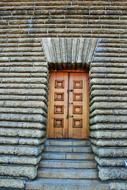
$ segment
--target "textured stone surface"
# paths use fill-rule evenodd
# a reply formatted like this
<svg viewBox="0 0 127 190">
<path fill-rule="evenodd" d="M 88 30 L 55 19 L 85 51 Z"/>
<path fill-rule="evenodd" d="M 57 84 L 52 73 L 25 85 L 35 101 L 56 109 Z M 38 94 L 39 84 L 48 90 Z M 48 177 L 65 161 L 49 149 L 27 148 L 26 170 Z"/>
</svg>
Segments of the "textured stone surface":
<svg viewBox="0 0 127 190">
<path fill-rule="evenodd" d="M 13 155 L 10 156 L 6 155 L 2 155 L 0 158 L 0 163 L 3 164 L 7 163 L 12 164 L 23 164 L 21 163 L 26 164 L 37 165 L 38 163 L 41 159 L 41 155 L 36 157 L 35 156 L 31 156 L 29 157 L 22 155 L 24 156 L 19 155 L 21 156 L 18 155 L 14 156 L 16 155 L 11 156 Z"/>
<path fill-rule="evenodd" d="M 42 47 L 42 37 L 76 37 L 103 38 L 98 40 L 97 48 L 90 65 L 91 107 L 91 138 L 99 143 L 92 142 L 96 147 L 101 146 L 105 150 L 106 145 L 112 147 L 112 151 L 117 148 L 119 141 L 121 147 L 125 147 L 127 138 L 125 137 L 127 127 L 126 123 L 127 105 L 126 101 L 127 93 L 127 88 L 126 84 L 127 76 L 127 59 L 126 55 L 127 51 L 127 20 L 126 1 L 107 1 L 101 0 L 89 1 L 42 1 L 38 0 L 34 1 L 16 1 L 6 0 L 0 2 L 0 16 L 1 20 L 0 33 L 0 143 L 5 149 L 1 148 L 0 165 L 3 166 L 3 161 L 6 167 L 11 166 L 14 178 L 23 174 L 22 170 L 17 170 L 25 165 L 26 171 L 36 163 L 38 165 L 40 158 L 38 160 L 38 153 L 41 154 L 40 145 L 43 141 L 45 134 L 44 130 L 46 126 L 48 78 L 48 65 Z M 83 159 L 84 154 L 74 155 L 75 159 L 79 158 Z M 119 161 L 113 167 L 117 169 Z M 70 43 L 69 48 L 68 55 L 71 52 Z M 112 145 L 111 143 L 112 137 L 114 140 Z M 68 158 L 74 158 L 68 154 Z M 47 157 L 54 156 L 46 154 Z M 60 54 L 57 58 L 60 59 Z M 112 156 L 114 160 L 114 153 Z M 25 173 L 26 176 L 30 174 Z M 9 162 L 10 157 L 11 164 Z"/>
<path fill-rule="evenodd" d="M 120 182 L 114 182 L 110 184 L 110 190 L 126 190 L 127 188 L 127 183 L 122 182 L 124 183 Z"/>
<path fill-rule="evenodd" d="M 106 140 L 100 139 L 93 139 L 91 140 L 92 144 L 93 144 L 97 146 L 103 147 L 104 146 L 111 146 L 114 147 L 112 146 L 122 147 L 120 146 L 125 147 L 127 146 L 127 140 L 125 139 L 110 139 Z"/>
<path fill-rule="evenodd" d="M 110 179 L 115 180 L 119 180 L 117 179 L 121 180 L 120 179 L 126 180 L 127 178 L 127 169 L 124 167 L 125 168 L 121 167 L 117 168 L 111 167 L 99 167 L 99 178 L 102 180 L 112 180 Z"/>
<path fill-rule="evenodd" d="M 92 147 L 94 151 L 95 152 L 97 152 L 95 153 L 101 157 L 116 157 L 114 158 L 121 157 L 125 157 L 126 159 L 127 155 L 127 148 L 125 147 L 104 147 L 106 148 L 93 146 Z"/>
<path fill-rule="evenodd" d="M 127 76 L 127 40 L 115 39 L 114 40 L 108 39 L 102 39 L 98 41 L 98 44 L 94 54 L 93 61 L 90 68 L 90 85 L 91 89 L 90 114 L 90 127 L 91 131 L 90 136 L 93 150 L 96 155 L 96 160 L 99 166 L 99 177 L 103 180 L 111 180 L 115 179 L 119 180 L 123 179 L 125 181 L 127 172 L 125 167 L 125 163 L 127 156 L 127 152 L 126 148 L 127 144 L 127 121 L 126 117 L 127 113 L 127 88 L 126 84 Z"/>
<path fill-rule="evenodd" d="M 108 37 L 106 38 L 112 37 L 116 38 L 117 37 L 125 37 L 125 39 L 127 35 L 126 28 L 127 23 L 126 20 L 127 16 L 126 7 L 126 1 L 107 1 L 101 0 L 89 1 L 83 2 L 85 1 L 73 1 L 67 0 L 62 2 L 57 0 L 53 1 L 41 1 L 36 0 L 35 3 L 31 2 L 30 0 L 26 2 L 26 1 L 22 0 L 22 3 L 15 1 L 8 1 L 8 5 L 5 1 L 0 3 L 2 16 L 2 25 L 0 30 L 2 39 L 4 38 L 8 32 L 10 37 L 15 39 L 15 36 L 24 38 L 31 37 L 31 42 L 35 41 L 33 37 L 35 38 L 51 36 L 57 37 L 58 36 L 65 36 L 69 37 L 76 36 L 74 37 L 80 36 L 91 37 Z M 19 55 L 26 54 L 22 50 L 22 46 L 17 48 L 21 51 Z M 32 47 L 33 51 L 28 54 L 32 55 L 37 53 L 40 57 L 39 50 L 35 53 Z M 17 56 L 17 52 L 12 51 L 10 54 L 14 55 L 14 52 Z M 33 59 L 33 57 L 27 57 L 28 60 Z M 17 61 L 18 57 L 15 58 Z M 4 28 L 4 33 L 2 32 Z M 12 8 L 15 7 L 15 9 Z M 21 42 L 21 40 L 18 41 Z M 24 57 L 21 58 L 24 59 Z"/>
<path fill-rule="evenodd" d="M 14 176 L 19 177 L 28 177 L 30 179 L 34 179 L 37 175 L 37 166 L 31 166 L 27 165 L 29 166 L 25 165 L 27 166 L 23 165 L 18 165 L 20 166 L 12 164 L 10 165 L 1 165 L 0 168 L 0 175 L 3 176 L 11 176 L 16 177 Z"/>
<path fill-rule="evenodd" d="M 63 68 L 63 63 L 66 64 L 66 69 L 69 68 L 71 62 L 71 67 L 75 68 L 74 67 L 76 66 L 80 69 L 86 67 L 92 61 L 94 50 L 96 46 L 97 40 L 96 38 L 43 38 L 42 41 L 42 46 L 44 50 L 46 57 L 49 63 L 49 66 L 53 64 L 54 62 L 55 66 L 54 69 L 59 68 Z M 78 64 L 75 65 L 75 62 L 76 63 Z M 57 63 L 57 67 L 56 65 Z"/>
<path fill-rule="evenodd" d="M 44 148 L 44 146 L 42 145 L 38 147 L 34 147 L 22 146 L 18 146 L 12 145 L 14 146 L 0 146 L 0 154 L 7 155 L 5 154 L 14 155 L 27 155 L 31 156 L 34 155 L 36 156 L 40 154 Z"/>
<path fill-rule="evenodd" d="M 114 129 L 110 130 L 102 130 L 104 131 L 100 130 L 99 132 L 99 130 L 92 132 L 91 131 L 91 135 L 90 133 L 91 137 L 100 138 L 104 138 L 102 139 L 106 138 L 111 139 L 124 138 L 122 139 L 126 138 L 126 136 L 127 130 L 115 130 L 117 129 L 113 130 Z"/>
<path fill-rule="evenodd" d="M 108 157 L 109 158 L 102 158 L 98 156 L 95 156 L 95 159 L 100 166 L 105 166 L 103 167 L 107 166 L 111 167 L 109 166 L 114 166 L 119 167 L 119 166 L 123 167 L 127 167 L 125 165 L 125 161 L 127 161 L 126 157 L 122 157 L 122 158 L 117 157 L 115 158 L 116 157 L 112 158 Z"/>
<path fill-rule="evenodd" d="M 13 188 L 20 189 L 18 188 L 23 189 L 24 189 L 25 185 L 23 181 L 24 180 L 16 179 L 11 179 L 7 177 L 5 178 L 0 178 L 0 188 L 5 189 L 3 188 L 7 188 L 12 189 L 10 188 L 15 189 Z"/>
<path fill-rule="evenodd" d="M 10 35 L 3 40 L 4 30 L 2 35 L 2 32 L 0 28 L 0 35 L 1 33 L 0 42 L 0 109 L 0 175 L 3 176 L 9 176 L 12 180 L 18 178 L 23 182 L 23 178 L 28 179 L 32 179 L 36 177 L 37 173 L 37 168 L 38 164 L 41 159 L 41 154 L 43 151 L 44 146 L 43 145 L 45 138 L 45 131 L 47 120 L 47 111 L 48 71 L 48 65 L 45 58 L 41 45 L 41 41 L 35 38 L 31 38 L 28 34 L 24 37 L 15 34 L 14 37 L 10 38 Z M 19 15 L 13 17 L 10 21 L 5 17 L 10 14 L 8 9 L 5 5 L 5 10 L 3 10 L 4 2 L 2 7 L 1 5 L 2 12 L 1 13 L 1 18 L 7 19 L 9 23 L 14 19 L 15 24 L 18 22 L 15 22 Z M 19 180 L 19 185 L 11 185 L 7 178 L 7 183 L 9 188 L 21 188 L 20 182 Z M 20 14 L 16 9 L 19 7 L 15 7 L 15 14 Z M 12 26 L 12 30 L 14 31 L 16 26 Z M 7 23 L 3 22 L 2 26 Z M 19 2 L 14 1 L 14 4 Z M 5 187 L 7 186 L 2 182 Z M 22 25 L 20 22 L 18 25 Z M 7 33 L 10 33 L 8 29 Z M 12 3 L 8 1 L 7 3 Z M 20 30 L 18 28 L 18 33 Z"/>
</svg>

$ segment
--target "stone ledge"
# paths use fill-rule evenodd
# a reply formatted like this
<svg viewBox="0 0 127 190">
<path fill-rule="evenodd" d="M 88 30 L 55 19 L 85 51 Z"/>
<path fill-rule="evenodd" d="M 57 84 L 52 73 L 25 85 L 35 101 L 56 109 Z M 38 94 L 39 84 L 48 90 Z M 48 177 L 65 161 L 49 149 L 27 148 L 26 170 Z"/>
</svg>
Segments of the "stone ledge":
<svg viewBox="0 0 127 190">
<path fill-rule="evenodd" d="M 127 156 L 127 148 L 125 147 L 99 147 L 92 145 L 92 150 L 93 148 L 94 153 L 100 157 L 103 157 L 107 158 L 105 157 L 112 158 L 119 158 L 117 157 L 121 158 L 123 157 L 126 158 Z"/>
<path fill-rule="evenodd" d="M 45 129 L 46 127 L 46 125 L 42 123 L 34 122 L 35 123 L 29 122 L 25 122 L 11 121 L 9 122 L 5 121 L 1 121 L 0 124 L 0 128 L 2 128 L 2 127 L 6 129 L 7 128 L 15 128 L 20 129 L 18 128 L 23 129 Z"/>
<path fill-rule="evenodd" d="M 122 180 L 126 180 L 127 178 L 127 168 L 119 167 L 120 168 L 108 167 L 100 167 L 99 165 L 98 169 L 99 167 L 99 178 L 102 180 L 113 180 L 117 179 Z"/>
<path fill-rule="evenodd" d="M 109 167 L 125 167 L 125 163 L 126 157 L 120 158 L 113 158 L 115 159 L 111 158 L 100 158 L 96 156 L 95 155 L 95 159 L 99 165 L 103 167 L 103 166 L 106 167 L 104 166 Z"/>
<path fill-rule="evenodd" d="M 33 166 L 17 165 L 12 165 L 11 163 L 11 166 L 8 164 L 4 165 L 0 165 L 0 175 L 3 176 L 7 176 L 22 177 L 26 177 L 30 179 L 34 179 L 37 175 L 37 166 Z"/>
<path fill-rule="evenodd" d="M 26 188 L 25 187 L 24 181 L 21 179 L 11 179 L 7 177 L 5 178 L 0 178 L 0 188 L 3 188 L 1 189 L 6 188 L 10 188 L 8 190 L 12 188 L 14 189 L 14 188 L 18 189 L 16 188 L 22 189 Z"/>
<path fill-rule="evenodd" d="M 29 138 L 25 137 L 27 138 L 21 137 L 0 137 L 0 144 L 3 144 L 3 146 L 6 145 L 24 145 L 37 146 L 43 144 L 45 140 L 45 138 L 40 137 L 42 138 L 33 138 L 27 137 Z"/>
<path fill-rule="evenodd" d="M 127 119 L 126 115 L 118 115 L 120 116 L 113 114 L 111 115 L 109 114 L 105 115 L 97 115 L 90 119 L 90 124 L 101 123 L 108 123 L 106 124 L 113 123 L 127 123 Z"/>
<path fill-rule="evenodd" d="M 0 154 L 5 155 L 12 155 L 27 156 L 36 156 L 40 155 L 40 154 L 44 149 L 44 145 L 36 146 L 20 145 L 0 145 Z"/>
<path fill-rule="evenodd" d="M 113 78 L 105 78 L 103 79 L 102 77 L 100 81 L 100 78 L 92 78 L 90 82 L 92 85 L 97 84 L 102 84 L 100 85 L 105 84 L 103 85 L 115 84 L 120 85 L 125 84 L 123 85 L 127 84 L 127 79 L 125 78 L 115 79 L 117 78 L 113 79 L 115 78 L 111 79 Z M 126 74 L 125 75 L 127 78 Z"/>
<path fill-rule="evenodd" d="M 36 156 L 22 156 L 8 155 L 3 155 L 1 156 L 0 157 L 0 165 L 9 163 L 10 164 L 14 165 L 15 164 L 20 165 L 21 163 L 21 165 L 25 164 L 26 166 L 29 165 L 37 165 L 41 159 L 41 156 L 40 155 L 35 157 Z"/>
<path fill-rule="evenodd" d="M 102 108 L 109 109 L 127 109 L 127 102 L 107 102 L 101 101 L 103 102 L 94 102 L 91 106 L 91 111 L 92 111 L 96 109 L 104 109 Z M 127 91 L 126 94 L 127 96 Z M 125 96 L 125 93 L 124 94 Z M 121 97 L 122 99 L 122 96 Z"/>
<path fill-rule="evenodd" d="M 46 131 L 38 129 L 23 129 L 19 128 L 21 129 L 17 128 L 10 128 L 4 127 L 6 128 L 1 127 L 0 130 L 0 136 L 9 137 L 27 137 L 34 138 L 32 137 L 39 138 L 44 137 L 46 135 Z"/>
<path fill-rule="evenodd" d="M 102 147 L 107 147 L 105 146 L 113 147 L 115 146 L 120 147 L 127 147 L 127 139 L 122 139 L 124 138 L 120 139 L 107 139 L 109 140 L 105 139 L 91 139 L 91 143 L 97 146 Z"/>
<path fill-rule="evenodd" d="M 126 139 L 127 137 L 126 132 L 127 134 L 127 130 L 126 129 L 124 130 L 125 129 L 121 130 L 117 130 L 115 127 L 113 131 L 113 129 L 111 130 L 106 129 L 108 130 L 106 130 L 102 129 L 104 130 L 99 130 L 93 131 L 95 130 L 91 131 L 90 136 L 96 138 L 100 138 L 98 139 L 102 138 L 101 139 L 105 138 L 110 139 L 119 139 L 123 138 Z M 107 124 L 108 126 L 108 123 Z M 117 124 L 116 125 L 117 127 Z"/>
<path fill-rule="evenodd" d="M 126 190 L 127 188 L 127 183 L 123 182 L 111 182 L 113 183 L 109 183 L 110 190 Z"/>
</svg>

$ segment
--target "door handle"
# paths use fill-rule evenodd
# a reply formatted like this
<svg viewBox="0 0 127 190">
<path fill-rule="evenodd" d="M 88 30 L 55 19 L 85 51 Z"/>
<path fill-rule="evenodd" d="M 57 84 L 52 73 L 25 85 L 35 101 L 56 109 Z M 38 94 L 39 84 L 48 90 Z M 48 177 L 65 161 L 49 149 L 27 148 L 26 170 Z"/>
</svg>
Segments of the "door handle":
<svg viewBox="0 0 127 190">
<path fill-rule="evenodd" d="M 66 118 L 67 120 L 70 116 L 70 118 L 73 118 L 73 114 L 72 116 L 67 115 Z"/>
<path fill-rule="evenodd" d="M 71 89 L 66 91 L 68 92 L 66 93 L 73 92 L 73 89 Z"/>
</svg>

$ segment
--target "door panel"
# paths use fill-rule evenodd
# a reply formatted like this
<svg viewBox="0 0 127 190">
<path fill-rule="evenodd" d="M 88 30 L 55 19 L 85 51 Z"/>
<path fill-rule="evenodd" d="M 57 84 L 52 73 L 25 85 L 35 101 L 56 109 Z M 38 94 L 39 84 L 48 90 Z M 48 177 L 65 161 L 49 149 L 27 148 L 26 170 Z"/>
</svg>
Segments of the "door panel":
<svg viewBox="0 0 127 190">
<path fill-rule="evenodd" d="M 88 121 L 86 117 L 89 117 L 87 116 L 88 108 L 88 97 L 87 93 L 88 88 L 87 83 L 88 83 L 87 79 L 87 75 L 84 73 L 70 73 L 69 80 L 69 117 L 69 134 L 70 138 L 87 138 L 88 134 Z"/>
<path fill-rule="evenodd" d="M 52 72 L 49 79 L 49 90 L 48 121 L 48 137 L 51 138 L 76 138 L 80 139 L 89 137 L 88 136 L 88 117 L 89 119 L 88 112 L 89 114 L 88 105 L 88 74 L 84 72 L 73 72 L 68 71 L 64 72 Z"/>
<path fill-rule="evenodd" d="M 68 136 L 67 132 L 68 132 L 67 128 L 68 126 L 67 113 L 67 94 L 68 82 L 67 77 L 68 79 L 68 75 L 67 73 L 53 72 L 50 77 L 49 80 L 49 102 L 48 125 L 48 137 L 51 138 L 63 138 L 63 137 L 67 138 Z"/>
</svg>

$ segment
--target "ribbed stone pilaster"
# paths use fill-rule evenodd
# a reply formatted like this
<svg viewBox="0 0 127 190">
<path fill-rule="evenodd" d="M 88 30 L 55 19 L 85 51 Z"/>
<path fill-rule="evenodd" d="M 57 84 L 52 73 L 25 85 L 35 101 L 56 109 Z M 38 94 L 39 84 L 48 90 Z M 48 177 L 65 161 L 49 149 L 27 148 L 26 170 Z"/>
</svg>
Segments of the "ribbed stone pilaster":
<svg viewBox="0 0 127 190">
<path fill-rule="evenodd" d="M 126 171 L 125 162 L 127 159 L 127 147 L 126 149 L 127 141 L 127 121 L 126 117 L 127 111 L 127 90 L 126 86 L 127 74 L 127 60 L 126 56 L 127 50 L 127 40 L 119 40 L 101 39 L 98 43 L 94 56 L 93 62 L 91 63 L 90 70 L 90 85 L 91 89 L 90 94 L 91 98 L 90 109 L 90 133 L 92 145 L 93 150 L 96 155 L 96 160 L 98 164 L 99 172 L 99 177 L 103 180 L 126 179 Z"/>
<path fill-rule="evenodd" d="M 41 42 L 36 39 L 30 40 L 29 36 L 25 38 L 17 38 L 15 42 L 10 38 L 2 40 L 0 47 L 2 52 L 0 55 L 1 56 L 0 63 L 0 176 L 2 176 L 0 180 L 0 187 L 23 188 L 25 179 L 34 179 L 37 175 L 38 164 L 42 157 L 41 155 L 45 146 L 43 144 L 45 139 L 46 133 L 47 116 L 48 80 L 48 65 L 41 47 Z M 9 181 L 3 185 L 3 184 L 5 180 Z"/>
</svg>

